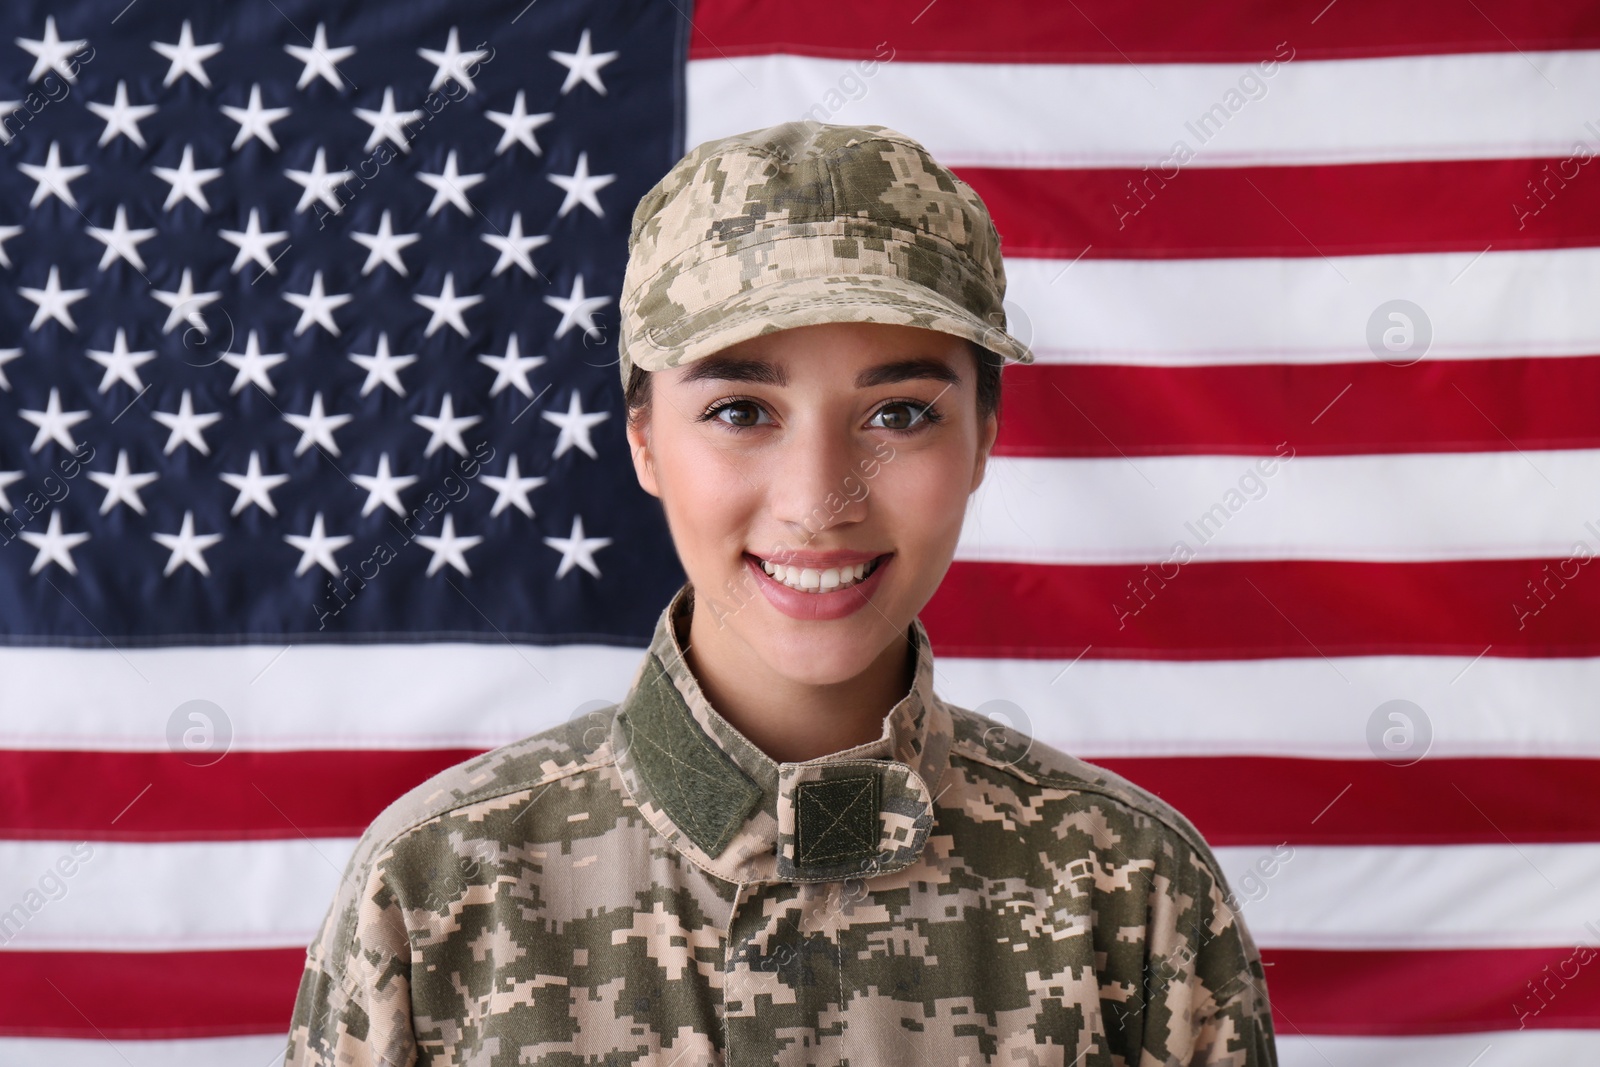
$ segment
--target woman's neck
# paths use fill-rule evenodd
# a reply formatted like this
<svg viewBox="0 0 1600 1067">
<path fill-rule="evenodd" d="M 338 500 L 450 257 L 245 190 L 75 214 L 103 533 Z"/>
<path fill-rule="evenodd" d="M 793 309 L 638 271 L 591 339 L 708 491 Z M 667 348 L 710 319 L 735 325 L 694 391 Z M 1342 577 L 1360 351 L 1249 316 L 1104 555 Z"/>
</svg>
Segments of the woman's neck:
<svg viewBox="0 0 1600 1067">
<path fill-rule="evenodd" d="M 914 660 L 909 640 L 892 641 L 863 673 L 837 684 L 818 686 L 794 681 L 773 671 L 725 626 L 719 626 L 702 605 L 694 605 L 687 627 L 679 626 L 678 635 L 688 664 L 703 692 L 716 711 L 775 762 L 802 762 L 867 743 L 881 736 L 887 712 L 909 692 L 914 679 Z"/>
</svg>

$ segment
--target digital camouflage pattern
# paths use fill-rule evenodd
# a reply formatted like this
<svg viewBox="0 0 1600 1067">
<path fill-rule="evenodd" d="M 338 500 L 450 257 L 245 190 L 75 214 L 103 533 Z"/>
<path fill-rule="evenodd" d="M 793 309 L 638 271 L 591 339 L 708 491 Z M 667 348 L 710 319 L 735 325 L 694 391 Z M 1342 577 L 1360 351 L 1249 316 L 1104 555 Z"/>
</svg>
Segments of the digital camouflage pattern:
<svg viewBox="0 0 1600 1067">
<path fill-rule="evenodd" d="M 1213 855 L 1189 821 L 1143 789 L 935 695 L 931 644 L 919 618 L 912 621 L 915 680 L 875 741 L 802 763 L 774 763 L 711 708 L 689 670 L 675 625 L 687 626 L 694 591 L 686 582 L 665 610 L 624 701 L 444 770 L 387 808 L 362 837 L 305 963 L 284 1067 L 399 1065 L 767 1065 L 1012 1064 L 1105 1067 L 1276 1067 L 1274 1037 L 1260 959 Z"/>
<path fill-rule="evenodd" d="M 652 372 L 688 362 L 748 338 L 791 327 L 838 321 L 870 321 L 915 326 L 966 337 L 1011 361 L 1034 362 L 1027 344 L 1007 332 L 1003 304 L 1006 282 L 998 233 L 980 196 L 911 138 L 887 127 L 832 125 L 805 119 L 702 143 L 683 157 L 639 202 L 633 215 L 620 309 L 619 367 L 624 389 L 634 364 Z"/>
</svg>

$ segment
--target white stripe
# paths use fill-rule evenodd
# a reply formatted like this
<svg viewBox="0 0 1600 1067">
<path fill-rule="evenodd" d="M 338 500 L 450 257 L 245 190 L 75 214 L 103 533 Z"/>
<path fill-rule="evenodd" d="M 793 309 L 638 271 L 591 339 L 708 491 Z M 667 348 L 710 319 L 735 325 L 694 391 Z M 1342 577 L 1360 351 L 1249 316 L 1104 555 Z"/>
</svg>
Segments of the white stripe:
<svg viewBox="0 0 1600 1067">
<path fill-rule="evenodd" d="M 1023 731 L 1080 756 L 1249 754 L 1370 759 L 1362 730 L 1375 708 L 1398 695 L 1416 702 L 1436 725 L 1430 752 L 1436 756 L 1600 756 L 1600 722 L 1587 695 L 1600 691 L 1600 658 L 1424 656 L 1300 657 L 1192 662 L 1096 659 L 1094 650 L 1079 660 L 935 657 L 936 690 L 960 706 L 1011 719 L 1024 708 Z M 451 646 L 349 646 L 337 650 L 337 670 L 299 676 L 287 658 L 251 688 L 247 681 L 272 649 L 190 647 L 165 651 L 0 649 L 6 720 L 0 748 L 167 751 L 165 728 L 173 710 L 198 692 L 217 695 L 235 729 L 233 748 L 243 750 L 493 748 L 558 724 L 590 700 L 620 700 L 643 651 L 572 645 L 566 668 L 545 667 L 558 697 L 545 699 L 527 682 L 526 648 Z M 357 677 L 367 687 L 358 694 L 315 697 L 319 678 L 330 687 Z M 123 655 L 158 685 L 129 686 Z M 455 679 L 458 689 L 440 695 L 429 688 L 442 672 Z M 230 676 L 246 680 L 233 689 L 215 683 Z M 451 674 L 450 657 L 472 668 Z"/>
<path fill-rule="evenodd" d="M 937 658 L 935 688 L 947 700 L 1013 726 L 1057 748 L 1086 759 L 1146 756 L 1252 755 L 1338 759 L 1486 757 L 1490 756 L 1600 758 L 1600 717 L 1594 714 L 1593 694 L 1600 691 L 1600 658 L 1445 657 L 1341 657 L 1331 660 L 1312 654 L 1302 658 L 1184 662 L 1081 658 L 1077 660 Z M 1391 724 L 1381 706 L 1399 697 L 1415 703 L 1413 751 L 1397 756 L 1381 748 L 1368 747 L 1368 720 Z"/>
<path fill-rule="evenodd" d="M 1239 901 L 1249 930 L 1260 946 L 1273 948 L 1384 949 L 1600 946 L 1600 933 L 1589 888 L 1600 880 L 1600 845 L 1509 845 L 1225 847 L 1214 850 Z"/>
<path fill-rule="evenodd" d="M 1174 147 L 1181 140 L 1192 155 L 1189 166 L 1241 166 L 1400 160 L 1567 156 L 1578 139 L 1596 140 L 1583 123 L 1595 117 L 1589 103 L 1600 97 L 1600 51 L 1484 53 L 1331 60 L 1292 59 L 1271 67 L 1272 51 L 1250 64 L 1051 64 L 862 62 L 781 55 L 699 60 L 688 63 L 688 144 L 805 117 L 836 123 L 881 124 L 916 137 L 946 164 L 1022 167 L 1125 167 L 1186 165 Z M 1216 105 L 1209 126 L 1199 122 Z"/>
<path fill-rule="evenodd" d="M 1600 1031 L 1533 1030 L 1416 1037 L 1301 1036 L 1280 1022 L 1276 1041 L 1281 1067 L 1525 1067 L 1529 1064 L 1600 1063 Z M 287 1029 L 283 1035 L 167 1041 L 60 1040 L 29 1038 L 0 1038 L 0 1063 L 25 1065 L 48 1064 L 52 1067 L 274 1067 L 282 1062 L 287 1042 Z"/>
<path fill-rule="evenodd" d="M 966 515 L 956 559 L 1047 564 L 1146 563 L 1154 574 L 1181 583 L 1184 561 L 1291 559 L 1402 561 L 1544 558 L 1559 560 L 1582 553 L 1558 573 L 1566 580 L 1580 580 L 1600 546 L 1600 450 L 1506 451 L 1319 456 L 1291 455 L 1292 440 L 1277 453 L 1263 456 L 1148 456 L 1082 459 L 994 457 Z M 1529 597 L 1527 589 L 1507 586 L 1495 606 Z"/>
<path fill-rule="evenodd" d="M 59 1067 L 276 1067 L 282 1063 L 287 1050 L 288 1029 L 286 1020 L 283 1034 L 255 1036 L 177 1040 L 74 1040 L 31 1038 L 0 1038 L 0 1064 Z"/>
<path fill-rule="evenodd" d="M 1390 1037 L 1302 1036 L 1279 1020 L 1276 1041 L 1281 1067 L 1528 1067 L 1535 1064 L 1575 1064 L 1600 1062 L 1600 1030 L 1517 1030 L 1415 1037 Z"/>
<path fill-rule="evenodd" d="M 1600 845 L 1526 845 L 1378 846 L 1298 847 L 1274 865 L 1272 847 L 1228 847 L 1215 850 L 1254 937 L 1266 947 L 1398 948 L 1578 945 L 1600 941 L 1584 888 L 1600 882 Z M 307 946 L 319 929 L 355 842 L 351 839 L 276 841 L 121 844 L 95 843 L 94 854 L 23 922 L 12 919 L 4 949 L 149 951 Z M 3 841 L 0 849 L 0 899 L 17 904 L 54 891 L 43 877 L 71 847 L 71 842 Z"/>
<path fill-rule="evenodd" d="M 584 710 L 594 700 L 616 701 L 625 694 L 645 650 L 586 644 L 536 646 L 501 643 L 406 643 L 369 645 L 187 646 L 159 649 L 0 648 L 0 748 L 179 751 L 186 742 L 204 752 L 219 751 L 224 734 L 240 749 L 331 749 L 488 748 L 527 735 Z M 212 706 L 185 707 L 196 699 Z"/>
<path fill-rule="evenodd" d="M 90 854 L 64 841 L 0 841 L 0 935 L 0 949 L 150 951 L 291 947 L 306 947 L 319 929 L 355 844 L 355 839 L 288 840 L 122 844 L 91 841 Z"/>
<path fill-rule="evenodd" d="M 1008 329 L 1033 346 L 1039 363 L 1109 363 L 1160 366 L 1279 363 L 1386 362 L 1402 365 L 1413 360 L 1586 355 L 1600 351 L 1600 248 L 1563 249 L 1289 258 L 1006 260 Z M 1423 316 L 1390 340 L 1412 347 L 1392 353 L 1381 345 L 1385 329 L 1408 326 L 1379 309 L 1398 298 L 1412 302 Z M 1484 402 L 1446 387 L 1440 403 Z M 1376 347 L 1369 342 L 1369 321 L 1379 322 Z"/>
</svg>

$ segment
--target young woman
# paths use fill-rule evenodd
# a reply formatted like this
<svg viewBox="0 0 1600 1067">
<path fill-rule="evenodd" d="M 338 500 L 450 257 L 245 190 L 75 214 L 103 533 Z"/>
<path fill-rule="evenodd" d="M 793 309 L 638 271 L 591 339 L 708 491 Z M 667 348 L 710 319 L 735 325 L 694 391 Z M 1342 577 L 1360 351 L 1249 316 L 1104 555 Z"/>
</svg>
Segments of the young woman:
<svg viewBox="0 0 1600 1067">
<path fill-rule="evenodd" d="M 1259 956 L 1210 849 L 1181 814 L 1129 782 L 938 697 L 929 636 L 917 616 L 945 575 L 997 433 L 1001 361 L 1033 358 L 1004 328 L 1000 243 L 980 198 L 911 139 L 892 130 L 801 121 L 705 143 L 683 158 L 635 210 L 619 341 L 630 445 L 639 482 L 661 501 L 688 580 L 666 607 L 625 699 L 595 720 L 547 730 L 445 772 L 391 806 L 365 834 L 305 968 L 286 1064 L 837 1064 L 1276 1065 L 1273 1032 Z"/>
</svg>

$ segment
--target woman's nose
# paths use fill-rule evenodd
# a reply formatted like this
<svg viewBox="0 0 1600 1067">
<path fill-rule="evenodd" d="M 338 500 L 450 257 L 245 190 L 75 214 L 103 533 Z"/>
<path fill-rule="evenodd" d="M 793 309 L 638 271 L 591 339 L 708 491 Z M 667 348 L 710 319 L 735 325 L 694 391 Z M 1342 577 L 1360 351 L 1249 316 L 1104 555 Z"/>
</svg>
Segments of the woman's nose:
<svg viewBox="0 0 1600 1067">
<path fill-rule="evenodd" d="M 812 421 L 792 431 L 784 442 L 771 484 L 771 505 L 775 517 L 793 527 L 803 527 L 813 532 L 841 523 L 859 520 L 865 514 L 866 498 L 859 492 L 862 446 L 852 435 L 833 426 Z"/>
</svg>

